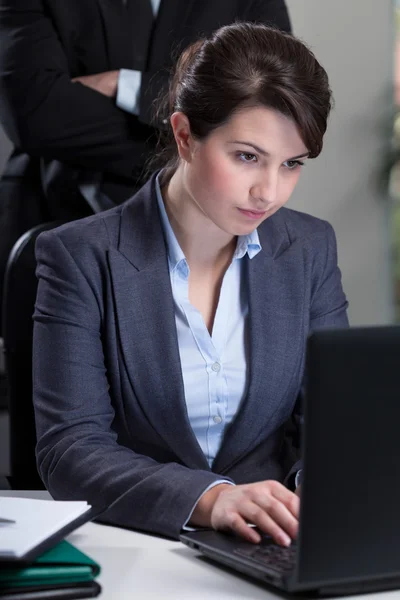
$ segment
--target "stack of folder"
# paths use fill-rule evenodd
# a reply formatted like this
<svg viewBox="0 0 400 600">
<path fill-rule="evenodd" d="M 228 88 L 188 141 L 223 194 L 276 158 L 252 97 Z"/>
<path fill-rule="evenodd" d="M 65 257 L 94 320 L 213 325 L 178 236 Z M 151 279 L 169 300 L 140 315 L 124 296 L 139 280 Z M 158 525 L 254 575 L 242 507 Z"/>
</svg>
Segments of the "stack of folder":
<svg viewBox="0 0 400 600">
<path fill-rule="evenodd" d="M 62 502 L 4 497 L 0 499 L 0 600 L 76 599 L 94 597 L 100 594 L 101 588 L 95 580 L 100 571 L 99 565 L 88 556 L 71 544 L 63 539 L 72 530 L 92 518 L 91 507 L 84 502 Z"/>
<path fill-rule="evenodd" d="M 62 541 L 54 547 L 41 555 L 33 562 L 24 566 L 0 562 L 0 600 L 7 600 L 66 599 L 73 599 L 93 597 L 97 596 L 101 590 L 100 585 L 93 580 L 100 572 L 100 566 L 88 556 L 66 541 Z"/>
</svg>

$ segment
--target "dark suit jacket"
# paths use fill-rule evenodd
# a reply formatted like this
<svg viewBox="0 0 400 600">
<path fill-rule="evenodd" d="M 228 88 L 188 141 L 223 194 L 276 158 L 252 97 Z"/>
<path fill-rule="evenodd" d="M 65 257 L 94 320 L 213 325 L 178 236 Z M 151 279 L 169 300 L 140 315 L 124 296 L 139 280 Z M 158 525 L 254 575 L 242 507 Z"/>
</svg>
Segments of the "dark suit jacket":
<svg viewBox="0 0 400 600">
<path fill-rule="evenodd" d="M 42 234 L 37 243 L 39 288 L 34 319 L 34 400 L 38 441 L 37 448 L 38 468 L 47 488 L 55 498 L 87 499 L 106 522 L 176 536 L 202 490 L 222 476 L 239 483 L 271 479 L 285 481 L 297 469 L 295 452 L 285 428 L 295 412 L 303 378 L 305 339 L 312 328 L 347 325 L 346 303 L 337 262 L 335 235 L 329 223 L 283 207 L 258 228 L 262 251 L 246 264 L 249 293 L 250 379 L 248 395 L 226 434 L 211 471 L 187 419 L 166 250 L 157 204 L 153 177 L 131 200 L 117 208 Z"/>
<path fill-rule="evenodd" d="M 147 40 L 141 40 L 140 21 L 128 17 L 121 0 L 0 0 L 0 121 L 16 148 L 6 167 L 0 186 L 0 299 L 5 262 L 13 243 L 27 230 L 39 223 L 56 219 L 73 220 L 93 213 L 80 191 L 78 183 L 100 179 L 108 197 L 119 203 L 132 195 L 143 172 L 143 164 L 154 148 L 155 132 L 150 125 L 151 105 L 167 81 L 168 72 L 172 65 L 172 54 L 198 38 L 199 34 L 208 34 L 220 26 L 238 19 L 271 22 L 286 30 L 290 29 L 287 11 L 283 0 L 162 0 L 148 49 Z M 136 69 L 143 72 L 139 118 L 116 108 L 115 101 L 81 84 L 70 82 L 72 78 L 121 68 Z M 140 59 L 133 51 L 132 40 L 146 45 Z"/>
</svg>

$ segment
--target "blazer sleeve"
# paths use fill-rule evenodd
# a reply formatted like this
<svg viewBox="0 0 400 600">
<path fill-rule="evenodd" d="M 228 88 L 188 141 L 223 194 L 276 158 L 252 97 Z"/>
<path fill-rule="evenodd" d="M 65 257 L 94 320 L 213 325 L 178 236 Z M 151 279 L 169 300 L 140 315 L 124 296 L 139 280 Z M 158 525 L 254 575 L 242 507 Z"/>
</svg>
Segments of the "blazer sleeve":
<svg viewBox="0 0 400 600">
<path fill-rule="evenodd" d="M 101 291 L 96 290 L 55 231 L 50 231 L 39 236 L 36 248 L 37 261 L 38 291 L 34 317 L 33 372 L 34 403 L 37 434 L 37 463 L 40 474 L 47 488 L 55 499 L 85 499 L 93 506 L 100 520 L 115 525 L 139 529 L 177 538 L 184 523 L 202 492 L 222 477 L 209 471 L 193 470 L 176 463 L 161 464 L 120 444 L 113 426 L 115 415 L 111 400 L 105 365 L 101 331 L 102 311 Z M 90 272 L 93 264 L 88 264 L 86 272 Z"/>
<path fill-rule="evenodd" d="M 143 151 L 143 141 L 148 133 L 134 116 L 124 112 L 115 106 L 114 100 L 79 83 L 72 83 L 66 56 L 50 19 L 45 11 L 43 0 L 0 0 L 0 119 L 7 134 L 15 146 L 31 154 L 70 163 L 75 166 L 106 171 L 120 176 L 131 177 L 135 155 Z"/>
<path fill-rule="evenodd" d="M 309 333 L 316 329 L 331 327 L 348 327 L 347 311 L 348 303 L 342 287 L 341 274 L 338 264 L 336 236 L 332 226 L 324 221 L 325 231 L 320 234 L 315 234 L 312 252 L 313 260 L 312 264 L 311 281 L 310 325 Z"/>
<path fill-rule="evenodd" d="M 338 266 L 336 237 L 332 226 L 324 221 L 325 231 L 314 235 L 310 240 L 310 254 L 313 258 L 311 270 L 311 295 L 309 329 L 308 333 L 320 328 L 344 328 L 349 326 L 347 314 L 348 303 L 342 287 L 341 274 Z M 286 429 L 286 440 L 296 455 L 300 456 L 301 432 L 303 421 L 303 402 L 307 373 L 305 372 L 302 386 L 290 420 L 288 421 Z M 302 468 L 301 460 L 297 460 L 290 470 L 285 480 L 286 485 L 294 490 L 294 483 L 296 472 Z"/>
</svg>

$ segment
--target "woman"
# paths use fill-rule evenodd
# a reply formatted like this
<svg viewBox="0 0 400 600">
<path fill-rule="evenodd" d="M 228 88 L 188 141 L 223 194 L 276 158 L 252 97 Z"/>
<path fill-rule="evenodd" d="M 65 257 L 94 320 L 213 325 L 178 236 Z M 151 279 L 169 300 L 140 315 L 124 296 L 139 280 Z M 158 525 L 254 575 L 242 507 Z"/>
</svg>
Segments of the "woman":
<svg viewBox="0 0 400 600">
<path fill-rule="evenodd" d="M 297 430 L 301 416 L 300 399 L 306 337 L 313 328 L 347 326 L 346 303 L 337 262 L 335 235 L 330 225 L 314 217 L 284 208 L 297 182 L 304 161 L 320 154 L 331 98 L 326 73 L 309 50 L 297 38 L 265 26 L 242 23 L 221 28 L 209 38 L 194 44 L 180 56 L 170 88 L 167 121 L 172 143 L 163 155 L 163 166 L 133 198 L 120 207 L 40 235 L 37 246 L 39 287 L 35 315 L 34 354 L 34 398 L 38 439 L 37 456 L 40 474 L 54 498 L 87 499 L 105 522 L 177 537 L 183 526 L 208 526 L 231 530 L 256 543 L 261 537 L 248 523 L 254 523 L 281 544 L 288 546 L 297 533 L 299 500 L 293 489 L 299 471 Z"/>
</svg>

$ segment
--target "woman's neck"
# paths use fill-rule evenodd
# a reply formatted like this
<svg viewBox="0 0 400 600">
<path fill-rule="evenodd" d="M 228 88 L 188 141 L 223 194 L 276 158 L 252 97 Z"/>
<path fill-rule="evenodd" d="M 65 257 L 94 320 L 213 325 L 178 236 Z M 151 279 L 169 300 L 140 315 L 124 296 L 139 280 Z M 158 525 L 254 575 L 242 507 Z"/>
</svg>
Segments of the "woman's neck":
<svg viewBox="0 0 400 600">
<path fill-rule="evenodd" d="M 200 209 L 183 184 L 181 171 L 179 167 L 170 180 L 162 189 L 162 194 L 167 214 L 172 228 L 179 244 L 191 268 L 207 268 L 229 264 L 235 251 L 237 238 L 219 229 Z"/>
</svg>

